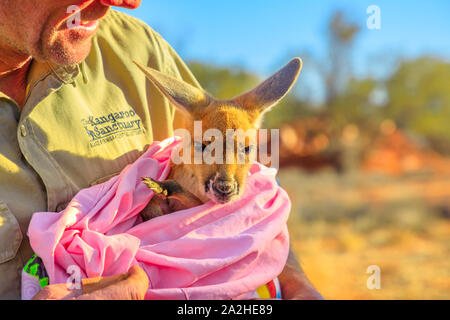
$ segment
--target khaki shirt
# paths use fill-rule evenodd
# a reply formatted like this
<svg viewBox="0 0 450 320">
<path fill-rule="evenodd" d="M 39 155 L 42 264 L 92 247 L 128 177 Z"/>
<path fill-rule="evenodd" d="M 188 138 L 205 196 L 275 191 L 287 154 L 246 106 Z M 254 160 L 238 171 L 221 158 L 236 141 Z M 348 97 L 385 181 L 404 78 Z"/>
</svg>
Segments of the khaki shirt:
<svg viewBox="0 0 450 320">
<path fill-rule="evenodd" d="M 42 211 L 60 212 L 79 190 L 102 182 L 117 174 L 127 165 L 135 161 L 153 141 L 164 139 L 172 135 L 173 129 L 182 125 L 182 118 L 168 102 L 146 78 L 132 61 L 135 60 L 197 86 L 197 82 L 183 62 L 174 51 L 160 36 L 141 21 L 112 10 L 101 23 L 100 30 L 94 39 L 91 52 L 82 64 L 64 67 L 33 61 L 28 76 L 27 99 L 21 112 L 12 99 L 0 92 L 0 299 L 20 299 L 20 275 L 26 261 L 31 258 L 32 253 L 26 233 L 32 213 Z"/>
</svg>

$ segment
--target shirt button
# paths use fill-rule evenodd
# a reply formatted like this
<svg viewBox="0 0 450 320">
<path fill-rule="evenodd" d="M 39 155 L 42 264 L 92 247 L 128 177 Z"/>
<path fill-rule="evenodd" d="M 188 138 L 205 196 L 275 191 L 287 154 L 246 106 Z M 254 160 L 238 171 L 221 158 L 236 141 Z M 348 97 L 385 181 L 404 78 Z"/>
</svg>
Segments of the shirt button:
<svg viewBox="0 0 450 320">
<path fill-rule="evenodd" d="M 20 128 L 20 132 L 23 137 L 26 137 L 27 133 L 27 131 L 25 125 L 21 125 Z"/>
</svg>

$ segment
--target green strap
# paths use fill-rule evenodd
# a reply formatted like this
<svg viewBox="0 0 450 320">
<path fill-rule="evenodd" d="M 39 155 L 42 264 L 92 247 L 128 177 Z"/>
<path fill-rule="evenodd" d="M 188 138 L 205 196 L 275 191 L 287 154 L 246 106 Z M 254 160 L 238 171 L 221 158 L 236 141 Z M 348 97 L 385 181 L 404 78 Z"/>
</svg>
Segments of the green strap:
<svg viewBox="0 0 450 320">
<path fill-rule="evenodd" d="M 44 277 L 46 278 L 39 279 L 40 284 L 41 288 L 42 288 L 48 285 L 49 284 L 49 280 L 48 277 Z"/>
<path fill-rule="evenodd" d="M 39 263 L 40 259 L 39 258 L 35 253 L 30 260 L 27 263 L 24 268 L 24 272 L 25 272 L 33 276 L 38 279 L 39 282 L 41 287 L 46 287 L 49 283 L 49 279 L 45 271 L 45 270 L 44 266 Z"/>
<path fill-rule="evenodd" d="M 34 262 L 34 261 L 37 257 L 37 256 L 35 253 L 32 257 L 27 263 L 24 268 L 24 271 L 28 273 L 31 273 L 27 270 L 29 270 L 29 267 L 32 262 Z"/>
</svg>

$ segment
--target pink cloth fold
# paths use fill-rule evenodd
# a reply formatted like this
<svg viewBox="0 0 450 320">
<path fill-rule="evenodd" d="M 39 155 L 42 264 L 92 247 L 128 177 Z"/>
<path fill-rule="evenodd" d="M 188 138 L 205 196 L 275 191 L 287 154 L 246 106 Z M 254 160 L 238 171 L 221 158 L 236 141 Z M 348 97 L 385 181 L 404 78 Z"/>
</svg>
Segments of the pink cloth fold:
<svg viewBox="0 0 450 320">
<path fill-rule="evenodd" d="M 170 155 L 176 145 L 180 142 L 179 138 L 171 138 L 154 144 L 133 164 L 129 165 L 117 176 L 104 183 L 82 190 L 74 197 L 65 210 L 59 213 L 40 212 L 33 215 L 28 232 L 32 248 L 43 261 L 49 276 L 50 284 L 65 283 L 70 276 L 66 271 L 72 266 L 79 267 L 82 277 L 107 276 L 125 272 L 133 265 L 142 266 L 151 281 L 146 299 L 235 299 L 252 297 L 255 289 L 278 276 L 287 260 L 289 244 L 286 222 L 290 211 L 290 201 L 285 191 L 278 186 L 275 177 L 277 171 L 258 164 L 252 165 L 242 198 L 232 203 L 223 205 L 210 203 L 156 218 L 142 223 L 139 213 L 149 202 L 153 194 L 140 180 L 144 176 L 160 180 L 166 179 L 170 170 Z"/>
</svg>

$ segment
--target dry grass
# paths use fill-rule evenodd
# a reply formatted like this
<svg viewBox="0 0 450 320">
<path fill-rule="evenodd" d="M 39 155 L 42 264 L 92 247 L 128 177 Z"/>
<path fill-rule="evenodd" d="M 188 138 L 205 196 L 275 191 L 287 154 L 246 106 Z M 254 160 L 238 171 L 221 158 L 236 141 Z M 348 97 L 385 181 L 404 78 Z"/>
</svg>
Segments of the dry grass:
<svg viewBox="0 0 450 320">
<path fill-rule="evenodd" d="M 326 299 L 450 299 L 450 221 L 448 215 L 450 204 L 450 177 L 435 177 L 424 175 L 394 178 L 357 173 L 340 176 L 332 172 L 325 172 L 313 175 L 307 175 L 296 169 L 280 170 L 279 178 L 283 186 L 290 194 L 293 206 L 289 223 L 292 245 L 296 254 L 300 257 L 304 270 L 312 282 Z M 369 275 L 365 271 L 369 265 L 378 265 L 381 269 L 381 290 L 369 290 L 365 284 Z"/>
</svg>

